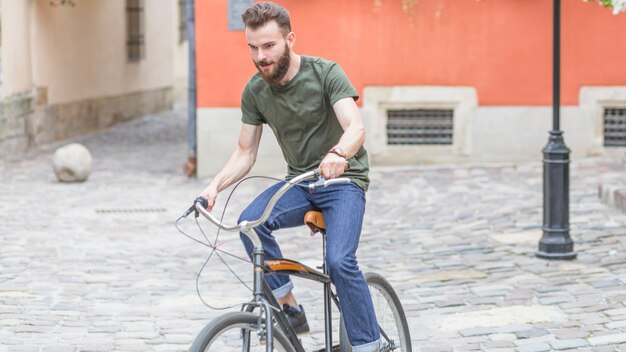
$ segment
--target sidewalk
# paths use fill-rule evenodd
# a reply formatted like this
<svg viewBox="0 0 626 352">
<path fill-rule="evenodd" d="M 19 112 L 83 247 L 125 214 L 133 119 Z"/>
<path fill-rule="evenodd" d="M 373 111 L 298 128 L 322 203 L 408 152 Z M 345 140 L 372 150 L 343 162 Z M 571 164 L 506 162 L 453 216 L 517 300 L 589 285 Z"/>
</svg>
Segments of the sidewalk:
<svg viewBox="0 0 626 352">
<path fill-rule="evenodd" d="M 597 186 L 602 183 L 625 183 L 625 159 L 594 158 L 574 161 L 571 165 L 570 225 L 578 257 L 575 261 L 544 261 L 534 256 L 541 233 L 542 211 L 542 164 L 434 166 L 374 168 L 359 256 L 362 270 L 382 272 L 398 291 L 410 321 L 414 351 L 549 351 L 553 350 L 626 351 L 626 214 L 599 203 Z M 206 180 L 187 179 L 181 171 L 186 154 L 185 109 L 147 117 L 77 140 L 91 151 L 95 166 L 88 181 L 81 184 L 57 184 L 50 164 L 56 145 L 32 153 L 22 160 L 0 162 L 0 351 L 185 351 L 204 324 L 224 312 L 207 309 L 196 295 L 195 279 L 208 254 L 206 249 L 179 234 L 173 223 L 206 184 Z M 201 278 L 199 287 L 205 301 L 222 306 L 246 296 L 246 291 L 213 256 Z M 306 308 L 313 333 L 303 338 L 309 349 L 324 344 L 320 285 L 296 280 L 296 295 Z M 304 228 L 277 233 L 286 257 L 301 258 L 305 263 L 317 261 L 321 253 L 317 237 L 311 239 Z M 238 188 L 225 215 L 226 222 L 232 222 L 248 201 L 271 182 L 253 179 Z M 220 234 L 221 248 L 243 256 L 238 236 Z M 202 238 L 193 221 L 186 218 L 181 227 L 190 234 Z M 235 260 L 230 263 L 248 281 L 249 267 Z M 207 236 L 215 236 L 214 228 L 205 224 Z M 221 208 L 226 200 L 226 193 L 219 198 Z"/>
</svg>

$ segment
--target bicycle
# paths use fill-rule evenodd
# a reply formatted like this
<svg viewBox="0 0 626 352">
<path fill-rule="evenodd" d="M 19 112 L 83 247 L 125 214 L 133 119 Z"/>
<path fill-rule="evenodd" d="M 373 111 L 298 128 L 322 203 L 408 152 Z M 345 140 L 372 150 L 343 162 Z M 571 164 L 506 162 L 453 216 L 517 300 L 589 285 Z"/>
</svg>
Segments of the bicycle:
<svg viewBox="0 0 626 352">
<path fill-rule="evenodd" d="M 186 215 L 195 210 L 196 218 L 201 214 L 222 230 L 242 233 L 248 237 L 254 245 L 252 256 L 253 272 L 253 299 L 243 305 L 241 311 L 226 313 L 207 324 L 196 337 L 190 349 L 190 352 L 221 351 L 229 350 L 249 352 L 258 351 L 305 352 L 304 347 L 285 316 L 264 277 L 273 274 L 287 274 L 322 283 L 324 292 L 325 347 L 318 352 L 348 351 L 352 350 L 342 319 L 340 319 L 339 345 L 333 345 L 332 332 L 332 301 L 340 312 L 339 299 L 332 289 L 325 262 L 326 252 L 326 233 L 322 212 L 310 211 L 306 214 L 303 222 L 311 229 L 312 234 L 322 233 L 322 251 L 324 259 L 321 272 L 296 261 L 285 258 L 266 260 L 261 242 L 254 229 L 266 221 L 280 197 L 288 190 L 306 180 L 316 180 L 307 186 L 311 190 L 332 185 L 337 183 L 350 182 L 347 178 L 324 179 L 316 169 L 287 181 L 271 198 L 260 218 L 254 221 L 244 221 L 235 225 L 225 225 L 206 210 L 208 200 L 198 197 Z M 402 306 L 393 288 L 382 276 L 375 273 L 366 273 L 365 280 L 370 288 L 383 343 L 380 352 L 396 351 L 403 352 L 411 352 L 411 343 L 408 325 Z M 253 311 L 259 307 L 258 313 Z"/>
</svg>

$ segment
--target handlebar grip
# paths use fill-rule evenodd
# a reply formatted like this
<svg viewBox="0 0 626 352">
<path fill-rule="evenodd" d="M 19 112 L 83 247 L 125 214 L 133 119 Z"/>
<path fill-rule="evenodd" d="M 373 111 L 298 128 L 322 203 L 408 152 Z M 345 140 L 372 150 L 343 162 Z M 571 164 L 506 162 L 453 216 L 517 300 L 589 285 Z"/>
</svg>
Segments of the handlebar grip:
<svg viewBox="0 0 626 352">
<path fill-rule="evenodd" d="M 200 196 L 196 198 L 194 202 L 194 209 L 196 203 L 200 203 L 204 209 L 208 208 L 208 199 L 204 197 Z M 197 212 L 196 214 L 196 218 L 198 216 Z"/>
<path fill-rule="evenodd" d="M 207 199 L 203 197 L 199 196 L 194 201 L 192 206 L 184 213 L 183 217 L 185 217 L 185 218 L 190 214 L 195 211 L 195 217 L 198 217 L 199 215 L 198 211 L 196 209 L 196 203 L 200 203 L 205 209 L 208 207 L 208 199 Z"/>
</svg>

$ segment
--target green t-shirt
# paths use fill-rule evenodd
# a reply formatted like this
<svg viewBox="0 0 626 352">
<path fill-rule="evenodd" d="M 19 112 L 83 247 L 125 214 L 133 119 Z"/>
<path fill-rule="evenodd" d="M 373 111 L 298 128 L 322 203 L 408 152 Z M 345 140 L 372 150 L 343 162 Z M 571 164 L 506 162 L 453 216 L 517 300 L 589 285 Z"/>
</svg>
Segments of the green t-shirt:
<svg viewBox="0 0 626 352">
<path fill-rule="evenodd" d="M 358 94 L 343 71 L 338 64 L 321 58 L 301 56 L 301 65 L 298 73 L 286 86 L 279 88 L 267 84 L 258 72 L 250 79 L 243 92 L 241 106 L 243 123 L 255 125 L 266 123 L 274 132 L 288 166 L 287 179 L 316 168 L 331 148 L 337 144 L 343 132 L 332 106 L 339 100 L 349 97 L 358 99 Z M 369 183 L 368 173 L 369 169 L 367 152 L 362 146 L 357 154 L 349 160 L 350 167 L 344 174 L 366 191 Z"/>
</svg>

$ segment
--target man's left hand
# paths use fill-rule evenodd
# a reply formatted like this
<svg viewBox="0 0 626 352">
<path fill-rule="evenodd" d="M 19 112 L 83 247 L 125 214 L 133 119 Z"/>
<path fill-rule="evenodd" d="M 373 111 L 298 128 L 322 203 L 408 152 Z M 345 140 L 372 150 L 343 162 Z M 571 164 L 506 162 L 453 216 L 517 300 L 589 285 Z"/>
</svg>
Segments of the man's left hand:
<svg viewBox="0 0 626 352">
<path fill-rule="evenodd" d="M 342 157 L 334 153 L 328 153 L 324 158 L 320 164 L 319 168 L 321 173 L 326 179 L 330 179 L 334 178 L 339 177 L 344 173 L 347 167 L 347 161 Z"/>
</svg>

